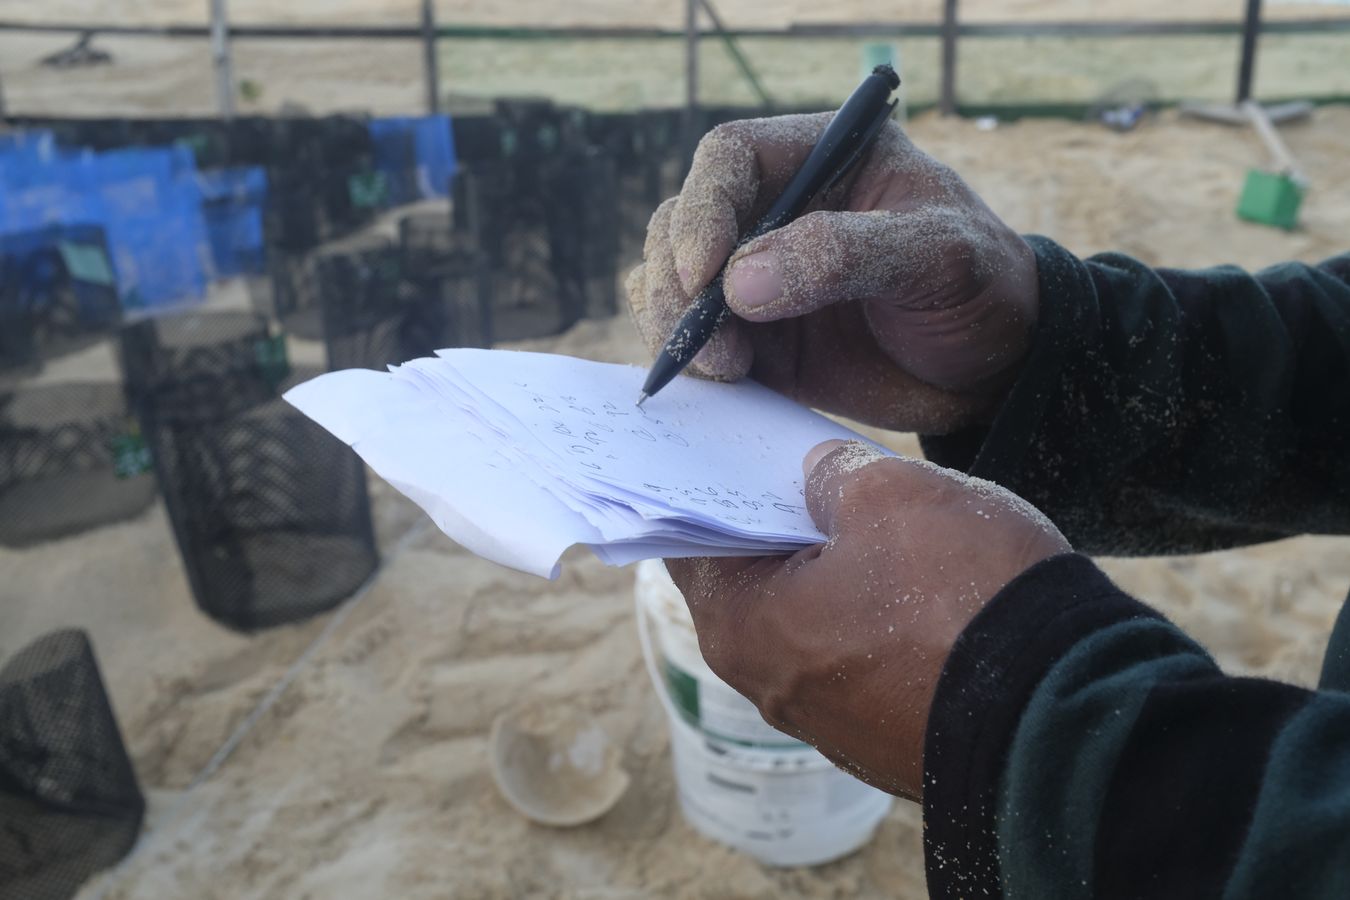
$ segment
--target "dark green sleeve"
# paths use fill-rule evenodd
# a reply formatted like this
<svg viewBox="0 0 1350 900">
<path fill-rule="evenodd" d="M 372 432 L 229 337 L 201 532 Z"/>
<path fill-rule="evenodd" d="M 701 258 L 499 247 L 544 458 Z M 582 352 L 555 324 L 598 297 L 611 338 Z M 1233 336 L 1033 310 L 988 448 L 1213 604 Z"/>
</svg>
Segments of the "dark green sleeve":
<svg viewBox="0 0 1350 900">
<path fill-rule="evenodd" d="M 946 665 L 930 715 L 925 756 L 925 841 L 929 889 L 932 897 L 1177 898 L 1350 898 L 1350 695 L 1334 690 L 1311 691 L 1266 680 L 1226 677 L 1201 648 L 1155 612 L 1122 593 L 1085 557 L 1067 555 L 1043 562 L 1008 585 L 961 635 Z"/>
<path fill-rule="evenodd" d="M 1041 321 L 1023 373 L 990 428 L 924 439 L 925 452 L 935 461 L 1001 483 L 1045 511 L 1078 549 L 1093 553 L 1138 554 L 1194 552 L 1302 533 L 1350 533 L 1350 254 L 1317 265 L 1285 264 L 1251 274 L 1229 266 L 1193 271 L 1154 269 L 1121 254 L 1105 254 L 1081 261 L 1047 238 L 1031 237 L 1039 267 Z"/>
</svg>

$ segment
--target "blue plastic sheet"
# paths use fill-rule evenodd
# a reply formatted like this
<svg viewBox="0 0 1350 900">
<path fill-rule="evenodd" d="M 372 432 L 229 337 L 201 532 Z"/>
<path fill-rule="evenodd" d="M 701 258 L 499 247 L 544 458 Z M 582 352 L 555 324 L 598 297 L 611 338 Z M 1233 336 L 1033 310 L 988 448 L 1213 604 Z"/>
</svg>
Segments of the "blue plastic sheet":
<svg viewBox="0 0 1350 900">
<path fill-rule="evenodd" d="M 28 232 L 77 222 L 102 226 L 106 235 L 124 307 L 132 308 L 161 306 L 202 297 L 212 262 L 196 169 L 191 152 L 183 147 L 132 149 L 101 153 L 60 150 L 45 134 L 0 144 L 0 235 Z"/>
<path fill-rule="evenodd" d="M 374 150 L 374 166 L 383 175 L 388 188 L 387 204 L 395 205 L 428 198 L 449 196 L 451 181 L 456 169 L 456 159 L 451 121 L 448 116 L 396 117 L 373 119 L 368 124 Z"/>
<path fill-rule="evenodd" d="M 267 179 L 265 170 L 259 166 L 201 172 L 198 177 L 202 207 L 213 259 L 215 276 L 221 278 L 263 271 L 265 267 L 264 210 L 267 197 Z"/>
</svg>

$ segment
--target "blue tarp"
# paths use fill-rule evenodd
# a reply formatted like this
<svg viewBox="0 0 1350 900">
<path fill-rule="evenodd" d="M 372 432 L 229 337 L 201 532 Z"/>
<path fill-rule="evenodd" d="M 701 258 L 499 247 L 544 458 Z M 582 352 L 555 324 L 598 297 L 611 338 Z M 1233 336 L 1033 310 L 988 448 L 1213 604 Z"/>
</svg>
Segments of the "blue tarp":
<svg viewBox="0 0 1350 900">
<path fill-rule="evenodd" d="M 211 248 L 215 277 L 229 277 L 241 274 L 263 272 L 265 260 L 263 214 L 267 196 L 267 179 L 265 170 L 259 166 L 201 172 L 198 177 L 202 207 Z"/>
<path fill-rule="evenodd" d="M 396 117 L 373 119 L 368 125 L 373 144 L 375 169 L 383 175 L 390 190 L 386 201 L 391 205 L 413 202 L 420 199 L 449 196 L 451 180 L 456 168 L 456 160 L 451 122 L 447 115 L 418 117 Z"/>
<path fill-rule="evenodd" d="M 102 226 L 106 234 L 124 307 L 153 307 L 203 296 L 212 261 L 192 152 L 182 147 L 122 150 L 105 153 L 61 151 L 44 135 L 0 146 L 0 235 L 35 231 L 46 227 L 78 222 Z"/>
</svg>

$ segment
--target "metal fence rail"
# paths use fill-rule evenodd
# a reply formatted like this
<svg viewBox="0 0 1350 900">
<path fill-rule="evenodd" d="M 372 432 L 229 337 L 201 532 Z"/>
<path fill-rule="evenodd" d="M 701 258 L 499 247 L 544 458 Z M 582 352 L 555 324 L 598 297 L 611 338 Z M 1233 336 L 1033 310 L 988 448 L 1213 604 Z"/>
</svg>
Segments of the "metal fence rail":
<svg viewBox="0 0 1350 900">
<path fill-rule="evenodd" d="M 960 22 L 958 0 L 944 0 L 942 21 L 888 21 L 796 24 L 783 29 L 725 28 L 710 0 L 687 0 L 686 27 L 677 29 L 622 26 L 531 27 L 437 25 L 432 0 L 422 0 L 420 22 L 407 25 L 299 25 L 230 23 L 226 19 L 223 0 L 213 0 L 214 23 L 143 25 L 0 20 L 0 33 L 87 34 L 212 40 L 220 116 L 233 115 L 229 45 L 232 40 L 317 40 L 350 39 L 421 42 L 428 112 L 440 111 L 440 80 L 437 43 L 444 40 L 507 40 L 546 41 L 587 39 L 683 41 L 688 45 L 684 57 L 685 103 L 692 117 L 698 112 L 697 47 L 706 39 L 722 40 L 741 77 L 764 107 L 769 106 L 769 91 L 737 43 L 743 39 L 938 38 L 941 43 L 941 77 L 937 103 L 944 113 L 954 113 L 960 103 L 956 61 L 962 39 L 1001 38 L 1045 38 L 1234 37 L 1241 47 L 1233 94 L 1237 103 L 1249 96 L 1261 35 L 1321 35 L 1350 33 L 1350 17 L 1263 19 L 1261 0 L 1246 0 L 1243 20 L 1135 21 Z M 700 13 L 707 15 L 708 25 L 700 24 Z"/>
</svg>

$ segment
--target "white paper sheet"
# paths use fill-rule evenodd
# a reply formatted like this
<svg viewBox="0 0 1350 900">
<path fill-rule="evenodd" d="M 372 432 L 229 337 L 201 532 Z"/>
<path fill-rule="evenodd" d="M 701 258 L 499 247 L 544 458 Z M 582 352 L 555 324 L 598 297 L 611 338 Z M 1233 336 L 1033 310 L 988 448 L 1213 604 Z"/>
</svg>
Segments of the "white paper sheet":
<svg viewBox="0 0 1350 900">
<path fill-rule="evenodd" d="M 289 391 L 285 399 L 352 447 L 379 474 L 420 505 L 446 534 L 481 556 L 523 571 L 556 578 L 559 556 L 572 544 L 586 544 L 608 564 L 623 565 L 641 558 L 786 553 L 824 539 L 807 515 L 802 494 L 801 459 L 813 445 L 832 438 L 863 439 L 855 433 L 755 383 L 718 384 L 682 376 L 639 409 L 633 406 L 646 372 L 637 368 L 536 353 L 455 349 L 383 372 L 352 370 L 324 374 Z"/>
</svg>

